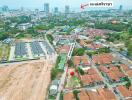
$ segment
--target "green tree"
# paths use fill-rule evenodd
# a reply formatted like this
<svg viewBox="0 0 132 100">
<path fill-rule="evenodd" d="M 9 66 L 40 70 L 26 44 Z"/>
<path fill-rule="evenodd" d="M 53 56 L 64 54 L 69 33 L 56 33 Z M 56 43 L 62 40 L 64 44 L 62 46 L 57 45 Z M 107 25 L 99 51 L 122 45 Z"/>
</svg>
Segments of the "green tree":
<svg viewBox="0 0 132 100">
<path fill-rule="evenodd" d="M 0 32 L 0 40 L 3 40 L 9 37 L 9 35 L 8 34 L 4 32 Z"/>
<path fill-rule="evenodd" d="M 80 92 L 77 90 L 73 90 L 73 94 L 76 99 L 77 100 L 79 100 L 78 93 Z"/>
<path fill-rule="evenodd" d="M 83 70 L 79 67 L 78 68 L 78 72 L 82 75 L 84 75 L 85 74 Z"/>
<path fill-rule="evenodd" d="M 69 60 L 67 61 L 68 67 L 70 67 L 74 66 L 73 61 L 71 60 Z"/>
<path fill-rule="evenodd" d="M 47 38 L 51 44 L 53 44 L 53 40 L 54 40 L 53 36 L 50 34 L 45 35 L 47 36 Z"/>
<path fill-rule="evenodd" d="M 73 50 L 73 54 L 71 55 L 76 56 L 80 56 L 84 55 L 85 51 L 83 48 L 77 48 Z"/>
</svg>

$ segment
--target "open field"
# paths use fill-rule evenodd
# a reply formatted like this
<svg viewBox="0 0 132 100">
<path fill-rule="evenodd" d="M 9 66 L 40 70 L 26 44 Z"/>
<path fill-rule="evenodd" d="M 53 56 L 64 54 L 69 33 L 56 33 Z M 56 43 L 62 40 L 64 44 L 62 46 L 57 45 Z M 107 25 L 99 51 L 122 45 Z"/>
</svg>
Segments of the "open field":
<svg viewBox="0 0 132 100">
<path fill-rule="evenodd" d="M 20 64 L 12 64 L 7 66 L 7 65 L 4 66 L 0 65 L 0 100 L 45 100 L 47 92 L 47 89 L 50 82 L 50 69 L 51 69 L 53 65 L 51 64 L 50 60 L 47 61 L 43 59 L 40 60 L 35 61 L 31 61 Z"/>
<path fill-rule="evenodd" d="M 0 42 L 0 61 L 3 60 L 7 60 L 8 61 L 10 50 L 10 46 L 7 44 L 1 44 Z"/>
</svg>

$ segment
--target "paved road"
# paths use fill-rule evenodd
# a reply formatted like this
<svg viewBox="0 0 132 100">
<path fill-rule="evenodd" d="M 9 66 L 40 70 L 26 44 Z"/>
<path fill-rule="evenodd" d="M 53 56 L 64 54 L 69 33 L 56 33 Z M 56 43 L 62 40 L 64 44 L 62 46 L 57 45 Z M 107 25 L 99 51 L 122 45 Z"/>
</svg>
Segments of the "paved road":
<svg viewBox="0 0 132 100">
<path fill-rule="evenodd" d="M 59 100 L 61 91 L 63 90 L 66 77 L 67 71 L 68 71 L 68 67 L 66 67 L 64 73 L 62 75 L 59 86 L 58 90 L 58 94 L 57 95 L 56 100 Z"/>
<path fill-rule="evenodd" d="M 15 57 L 15 46 L 11 46 L 10 50 L 9 61 L 14 61 Z"/>
<path fill-rule="evenodd" d="M 29 58 L 29 59 L 33 59 L 33 57 L 30 45 L 29 43 L 26 43 L 27 50 Z"/>
<path fill-rule="evenodd" d="M 72 53 L 76 44 L 75 43 L 71 43 L 70 49 L 68 53 L 68 59 L 71 59 Z"/>
<path fill-rule="evenodd" d="M 43 42 L 39 42 L 40 45 L 45 54 L 46 58 L 48 57 L 47 51 L 43 44 L 41 43 Z"/>
</svg>

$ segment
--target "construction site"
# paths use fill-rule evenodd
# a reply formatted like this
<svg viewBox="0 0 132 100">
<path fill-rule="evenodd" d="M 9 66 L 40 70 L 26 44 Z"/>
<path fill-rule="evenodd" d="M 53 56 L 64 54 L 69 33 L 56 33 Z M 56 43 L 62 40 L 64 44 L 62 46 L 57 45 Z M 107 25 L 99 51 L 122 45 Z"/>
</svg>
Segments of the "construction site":
<svg viewBox="0 0 132 100">
<path fill-rule="evenodd" d="M 53 66 L 54 66 L 54 62 L 52 61 L 55 61 L 56 57 L 49 57 L 48 59 L 44 59 L 44 58 L 37 60 L 27 61 L 23 62 L 19 62 L 7 64 L 0 65 L 0 100 L 45 100 L 46 98 L 47 91 L 50 81 L 50 72 Z"/>
</svg>

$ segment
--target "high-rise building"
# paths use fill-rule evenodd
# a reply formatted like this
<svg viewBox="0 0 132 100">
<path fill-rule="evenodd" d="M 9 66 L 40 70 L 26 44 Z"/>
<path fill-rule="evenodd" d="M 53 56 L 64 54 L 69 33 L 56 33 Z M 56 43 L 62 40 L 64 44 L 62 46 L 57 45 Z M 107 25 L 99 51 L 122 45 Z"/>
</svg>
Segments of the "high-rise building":
<svg viewBox="0 0 132 100">
<path fill-rule="evenodd" d="M 3 13 L 4 12 L 8 12 L 9 10 L 8 6 L 4 5 L 2 8 Z"/>
<path fill-rule="evenodd" d="M 49 3 L 45 3 L 44 6 L 44 12 L 49 13 Z"/>
<path fill-rule="evenodd" d="M 67 4 L 65 7 L 65 12 L 66 14 L 70 13 L 70 8 Z"/>
<path fill-rule="evenodd" d="M 54 13 L 58 13 L 59 12 L 58 7 L 55 7 L 54 9 Z"/>
<path fill-rule="evenodd" d="M 2 12 L 2 7 L 0 7 L 0 12 Z"/>
<path fill-rule="evenodd" d="M 35 13 L 38 14 L 39 14 L 39 9 L 35 9 Z"/>
<path fill-rule="evenodd" d="M 122 11 L 123 9 L 123 5 L 120 5 L 119 7 L 119 11 Z"/>
<path fill-rule="evenodd" d="M 20 10 L 21 11 L 23 12 L 24 11 L 24 7 L 21 7 Z"/>
</svg>

